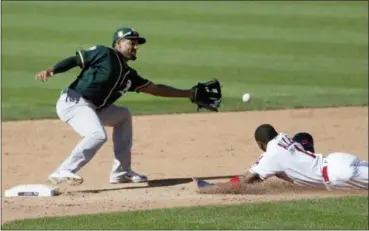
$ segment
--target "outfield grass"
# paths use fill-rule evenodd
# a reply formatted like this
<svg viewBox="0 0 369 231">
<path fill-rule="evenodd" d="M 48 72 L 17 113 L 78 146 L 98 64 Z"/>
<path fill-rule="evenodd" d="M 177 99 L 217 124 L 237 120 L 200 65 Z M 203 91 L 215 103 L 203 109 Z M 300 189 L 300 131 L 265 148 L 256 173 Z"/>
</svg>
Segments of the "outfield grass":
<svg viewBox="0 0 369 231">
<path fill-rule="evenodd" d="M 143 211 L 78 216 L 46 218 L 40 219 L 32 219 L 10 222 L 3 225 L 1 229 L 118 229 L 189 229 L 193 230 L 202 229 L 218 229 L 222 230 L 237 229 L 287 229 L 291 230 L 296 229 L 359 229 L 363 230 L 368 229 L 368 197 L 343 197 L 334 199 L 303 200 L 295 201 L 235 205 L 229 206 L 210 206 L 186 208 L 166 209 L 162 209 Z"/>
<path fill-rule="evenodd" d="M 56 118 L 55 104 L 60 91 L 74 79 L 79 70 L 76 68 L 67 73 L 55 77 L 45 84 L 34 80 L 34 75 L 42 69 L 50 67 L 60 60 L 74 54 L 75 50 L 98 44 L 109 45 L 114 31 L 121 26 L 132 26 L 148 39 L 148 43 L 140 47 L 138 60 L 132 64 L 142 75 L 158 83 L 168 84 L 181 88 L 189 88 L 199 81 L 205 81 L 215 77 L 222 81 L 224 93 L 224 103 L 221 110 L 252 110 L 297 107 L 319 107 L 345 105 L 367 105 L 368 101 L 368 2 L 220 2 L 117 2 L 20 2 L 2 2 L 2 120 Z M 159 98 L 141 94 L 131 93 L 119 100 L 119 104 L 128 106 L 134 114 L 147 114 L 185 112 L 196 112 L 196 107 L 187 100 Z M 251 92 L 254 96 L 254 101 L 246 105 L 240 101 L 243 92 Z"/>
</svg>

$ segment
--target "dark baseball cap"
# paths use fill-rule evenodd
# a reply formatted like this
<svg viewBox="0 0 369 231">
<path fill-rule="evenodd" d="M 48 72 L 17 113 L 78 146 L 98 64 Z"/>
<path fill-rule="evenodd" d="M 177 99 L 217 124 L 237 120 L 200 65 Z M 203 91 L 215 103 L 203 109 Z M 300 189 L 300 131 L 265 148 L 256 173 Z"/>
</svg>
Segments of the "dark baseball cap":
<svg viewBox="0 0 369 231">
<path fill-rule="evenodd" d="M 304 132 L 300 132 L 302 133 L 297 133 L 293 138 L 294 141 L 299 143 L 303 146 L 306 151 L 315 152 L 314 143 L 314 142 L 313 138 L 311 134 Z"/>
<path fill-rule="evenodd" d="M 132 28 L 124 27 L 116 30 L 113 36 L 112 46 L 114 47 L 115 43 L 119 40 L 124 39 L 138 40 L 139 45 L 140 44 L 142 44 L 146 43 L 146 39 L 144 37 L 140 37 L 139 33 Z"/>
</svg>

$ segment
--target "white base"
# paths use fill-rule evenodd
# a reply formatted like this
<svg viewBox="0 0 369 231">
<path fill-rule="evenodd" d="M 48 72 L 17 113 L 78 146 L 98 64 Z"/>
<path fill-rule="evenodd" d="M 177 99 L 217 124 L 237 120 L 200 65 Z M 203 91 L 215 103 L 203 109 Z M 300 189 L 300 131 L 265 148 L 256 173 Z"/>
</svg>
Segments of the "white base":
<svg viewBox="0 0 369 231">
<path fill-rule="evenodd" d="M 49 196 L 53 196 L 57 195 L 57 187 L 49 186 L 50 185 L 34 184 L 28 184 L 26 185 L 19 185 L 9 189 L 5 191 L 5 197 L 27 196 L 36 196 L 40 197 Z"/>
</svg>

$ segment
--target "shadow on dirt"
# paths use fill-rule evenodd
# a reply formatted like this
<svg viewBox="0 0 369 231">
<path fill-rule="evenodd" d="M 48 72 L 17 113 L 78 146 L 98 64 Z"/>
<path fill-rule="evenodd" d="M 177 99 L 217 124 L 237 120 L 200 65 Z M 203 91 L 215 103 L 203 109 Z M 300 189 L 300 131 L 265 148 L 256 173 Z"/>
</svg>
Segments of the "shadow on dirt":
<svg viewBox="0 0 369 231">
<path fill-rule="evenodd" d="M 219 194 L 234 194 L 257 195 L 278 195 L 287 193 L 298 194 L 317 194 L 315 193 L 331 195 L 338 194 L 336 195 L 347 194 L 358 194 L 357 190 L 344 191 L 340 190 L 332 192 L 324 189 L 315 188 L 307 188 L 288 183 L 278 179 L 267 181 L 259 184 L 255 184 L 249 185 L 245 188 L 241 188 L 237 190 L 233 190 L 228 192 L 219 192 Z M 110 191 L 114 191 L 134 189 L 144 189 L 160 187 L 165 187 L 189 183 L 193 181 L 192 178 L 167 178 L 165 179 L 157 179 L 148 181 L 147 183 L 133 184 L 125 183 L 127 184 L 116 184 L 117 187 L 111 186 L 111 188 L 91 189 L 87 189 L 71 191 L 64 192 L 59 194 L 73 195 L 78 194 L 94 194 L 106 192 Z M 219 176 L 197 177 L 205 180 L 209 180 L 230 179 L 235 175 L 228 175 L 226 176 Z M 367 193 L 367 190 L 364 192 Z"/>
<path fill-rule="evenodd" d="M 192 178 L 168 178 L 164 179 L 160 179 L 150 180 L 146 183 L 139 184 L 135 184 L 135 186 L 129 186 L 114 188 L 94 189 L 90 189 L 66 192 L 65 194 L 87 193 L 99 193 L 109 191 L 127 190 L 132 189 L 143 189 L 147 188 L 164 187 L 172 186 L 176 185 L 189 183 L 193 181 Z M 228 179 L 229 178 L 233 177 L 235 175 L 228 175 L 226 176 L 219 176 L 199 177 L 200 178 L 206 180 Z M 115 184 L 118 186 L 126 185 L 128 184 Z"/>
</svg>

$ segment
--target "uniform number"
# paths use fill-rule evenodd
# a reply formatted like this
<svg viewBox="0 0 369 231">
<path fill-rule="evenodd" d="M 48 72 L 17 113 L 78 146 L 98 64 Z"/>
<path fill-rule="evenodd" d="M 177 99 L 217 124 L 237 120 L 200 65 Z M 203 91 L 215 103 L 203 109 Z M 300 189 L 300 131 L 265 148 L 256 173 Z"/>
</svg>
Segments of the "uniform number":
<svg viewBox="0 0 369 231">
<path fill-rule="evenodd" d="M 287 137 L 283 137 L 277 145 L 287 150 L 288 150 L 290 146 L 294 144 L 294 142 L 291 138 Z M 316 156 L 312 153 L 306 151 L 302 149 L 296 145 L 294 145 L 294 148 L 298 151 L 303 153 L 313 158 L 316 158 Z"/>
</svg>

